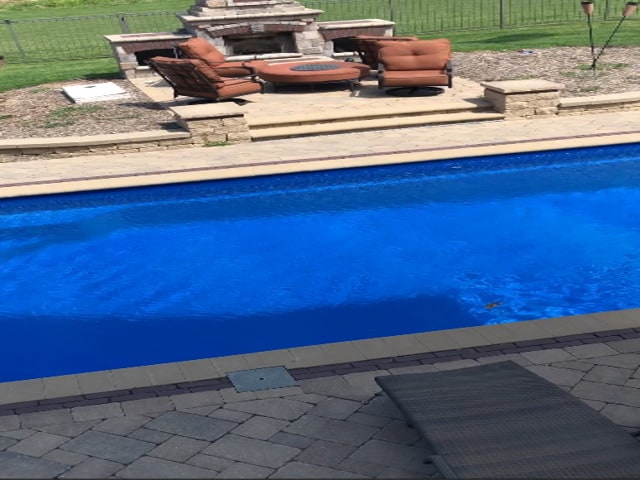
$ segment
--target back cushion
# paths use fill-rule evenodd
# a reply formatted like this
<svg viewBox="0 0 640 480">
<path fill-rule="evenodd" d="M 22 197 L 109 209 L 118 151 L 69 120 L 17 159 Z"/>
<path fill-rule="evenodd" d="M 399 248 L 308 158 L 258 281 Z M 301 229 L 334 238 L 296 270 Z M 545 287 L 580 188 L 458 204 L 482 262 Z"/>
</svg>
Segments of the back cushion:
<svg viewBox="0 0 640 480">
<path fill-rule="evenodd" d="M 201 60 L 197 59 L 186 59 L 191 63 L 208 79 L 213 82 L 220 82 L 224 80 L 205 62 Z"/>
<path fill-rule="evenodd" d="M 189 64 L 194 66 L 198 70 L 209 80 L 215 82 L 219 82 L 224 80 L 206 63 L 197 59 L 179 59 L 159 56 L 151 58 L 151 61 L 159 63 L 161 67 L 162 64 L 170 66 L 173 65 L 185 65 Z"/>
<path fill-rule="evenodd" d="M 439 39 L 423 40 L 401 42 L 390 42 L 380 41 L 379 59 L 386 69 L 391 70 L 440 70 L 445 68 L 447 62 L 451 57 L 451 44 L 448 39 L 443 38 Z"/>
<path fill-rule="evenodd" d="M 214 63 L 220 63 L 225 61 L 225 56 L 209 42 L 199 37 L 195 37 L 177 45 L 178 47 L 187 57 L 200 59 Z"/>
</svg>

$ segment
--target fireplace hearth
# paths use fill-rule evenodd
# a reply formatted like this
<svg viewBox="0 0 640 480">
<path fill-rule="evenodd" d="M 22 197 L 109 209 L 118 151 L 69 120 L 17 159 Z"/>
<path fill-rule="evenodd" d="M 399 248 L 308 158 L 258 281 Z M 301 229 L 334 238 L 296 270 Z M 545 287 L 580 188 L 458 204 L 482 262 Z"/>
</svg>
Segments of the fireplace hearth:
<svg viewBox="0 0 640 480">
<path fill-rule="evenodd" d="M 224 41 L 227 48 L 231 55 L 262 55 L 276 53 L 297 53 L 291 33 L 257 33 L 255 34 L 247 34 L 231 35 L 224 37 Z"/>
</svg>

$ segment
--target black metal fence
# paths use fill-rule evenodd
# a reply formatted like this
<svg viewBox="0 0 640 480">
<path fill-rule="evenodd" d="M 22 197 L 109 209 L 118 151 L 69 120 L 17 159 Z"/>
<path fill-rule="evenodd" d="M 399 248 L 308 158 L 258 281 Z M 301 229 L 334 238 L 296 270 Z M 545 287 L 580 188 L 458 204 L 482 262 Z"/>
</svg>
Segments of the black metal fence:
<svg viewBox="0 0 640 480">
<path fill-rule="evenodd" d="M 128 14 L 94 15 L 71 17 L 16 20 L 0 20 L 0 49 L 7 62 L 18 62 L 102 58 L 113 56 L 111 48 L 103 35 L 131 33 L 156 32 L 172 32 L 182 27 L 176 15 L 184 12 L 174 12 L 163 11 L 150 13 Z"/>
<path fill-rule="evenodd" d="M 396 23 L 395 35 L 447 32 L 458 30 L 492 29 L 567 23 L 585 21 L 578 0 L 329 0 L 299 0 L 307 7 L 324 11 L 319 21 L 377 18 L 391 20 Z M 160 11 L 151 13 L 98 15 L 37 19 L 13 20 L 0 20 L 0 54 L 4 54 L 6 62 L 106 58 L 112 55 L 111 48 L 103 36 L 111 34 L 178 31 L 182 26 L 176 15 L 187 12 Z M 596 1 L 596 14 L 601 20 L 618 15 L 613 0 Z"/>
<path fill-rule="evenodd" d="M 457 30 L 510 28 L 539 25 L 560 24 L 584 21 L 584 16 L 578 0 L 393 0 L 301 0 L 305 6 L 325 11 L 320 20 L 343 20 L 363 18 L 382 18 L 396 22 L 396 35 L 430 33 Z M 624 0 L 604 0 L 596 3 L 596 14 L 603 20 L 619 15 L 624 5 Z"/>
</svg>

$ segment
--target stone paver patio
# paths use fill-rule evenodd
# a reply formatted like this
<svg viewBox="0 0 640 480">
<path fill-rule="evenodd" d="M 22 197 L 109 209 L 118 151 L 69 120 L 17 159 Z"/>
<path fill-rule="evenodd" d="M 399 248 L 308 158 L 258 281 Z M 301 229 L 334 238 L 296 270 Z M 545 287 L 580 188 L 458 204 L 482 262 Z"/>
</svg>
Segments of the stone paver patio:
<svg viewBox="0 0 640 480">
<path fill-rule="evenodd" d="M 624 334 L 635 338 L 554 348 L 535 345 L 521 353 L 452 360 L 445 357 L 434 363 L 336 375 L 298 380 L 296 386 L 240 393 L 230 388 L 13 415 L 0 416 L 0 478 L 421 478 L 439 476 L 432 466 L 423 463 L 428 448 L 387 397 L 378 394 L 374 376 L 451 369 L 508 359 L 516 362 L 567 390 L 630 432 L 640 427 L 640 328 Z"/>
</svg>

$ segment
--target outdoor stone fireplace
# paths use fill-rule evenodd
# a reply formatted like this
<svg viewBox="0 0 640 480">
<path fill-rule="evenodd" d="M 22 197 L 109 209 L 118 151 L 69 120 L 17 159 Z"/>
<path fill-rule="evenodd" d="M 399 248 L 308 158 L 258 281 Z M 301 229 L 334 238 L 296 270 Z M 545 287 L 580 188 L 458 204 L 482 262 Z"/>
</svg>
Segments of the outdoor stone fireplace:
<svg viewBox="0 0 640 480">
<path fill-rule="evenodd" d="M 189 15 L 178 16 L 186 31 L 194 35 L 207 39 L 226 55 L 234 55 L 233 46 L 238 44 L 233 40 L 241 36 L 245 42 L 249 42 L 252 38 L 266 40 L 265 45 L 273 45 L 270 52 L 261 52 L 262 55 L 273 54 L 290 54 L 315 55 L 323 53 L 323 41 L 319 33 L 316 19 L 323 11 L 308 8 L 293 0 L 196 0 L 196 4 L 189 10 Z"/>
<path fill-rule="evenodd" d="M 110 35 L 105 36 L 111 45 L 122 72 L 128 77 L 145 74 L 144 61 L 158 51 L 170 52 L 176 44 L 195 36 L 206 39 L 225 55 L 233 60 L 240 60 L 257 58 L 274 61 L 284 58 L 323 56 L 330 57 L 353 54 L 345 49 L 343 40 L 356 35 L 393 35 L 394 22 L 378 19 L 372 19 L 318 22 L 318 18 L 324 11 L 308 8 L 293 0 L 197 0 L 187 14 L 177 16 L 184 27 L 181 31 L 173 33 L 153 33 Z"/>
</svg>

